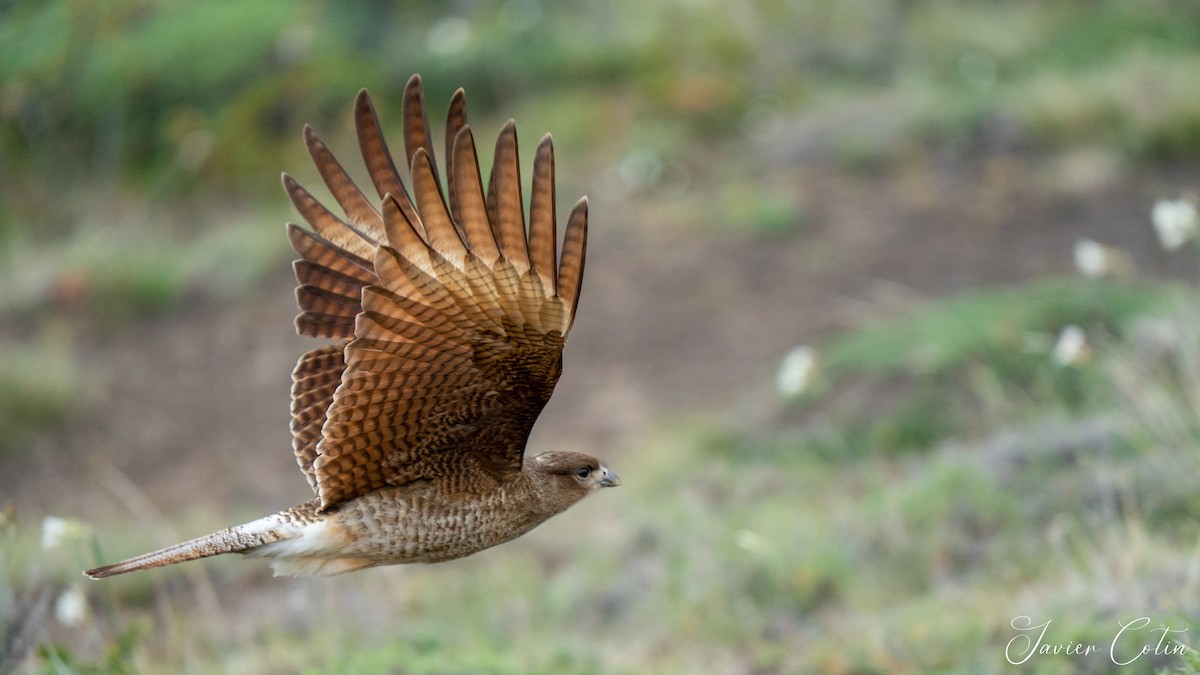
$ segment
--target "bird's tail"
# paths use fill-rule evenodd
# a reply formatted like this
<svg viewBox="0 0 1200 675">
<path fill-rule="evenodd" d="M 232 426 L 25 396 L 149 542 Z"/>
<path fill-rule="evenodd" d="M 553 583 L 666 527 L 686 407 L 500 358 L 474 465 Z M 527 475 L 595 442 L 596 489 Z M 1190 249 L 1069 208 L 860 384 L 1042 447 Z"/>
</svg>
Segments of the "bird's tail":
<svg viewBox="0 0 1200 675">
<path fill-rule="evenodd" d="M 100 579 L 135 571 L 164 566 L 231 552 L 248 552 L 261 546 L 291 538 L 299 534 L 298 519 L 301 510 L 307 511 L 311 510 L 305 505 L 234 527 L 141 555 L 116 563 L 85 571 L 85 575 L 93 579 Z"/>
</svg>

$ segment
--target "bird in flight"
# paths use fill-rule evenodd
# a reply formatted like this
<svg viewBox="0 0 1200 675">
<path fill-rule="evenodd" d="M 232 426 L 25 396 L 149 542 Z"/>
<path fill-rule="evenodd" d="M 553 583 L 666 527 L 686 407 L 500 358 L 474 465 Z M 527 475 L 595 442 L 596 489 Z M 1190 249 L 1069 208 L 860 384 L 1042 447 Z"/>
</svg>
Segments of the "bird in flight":
<svg viewBox="0 0 1200 675">
<path fill-rule="evenodd" d="M 355 121 L 361 153 L 380 201 L 365 196 L 309 126 L 303 131 L 308 151 L 345 217 L 336 216 L 288 175 L 283 176 L 284 188 L 311 230 L 289 223 L 288 237 L 301 258 L 294 262 L 300 313 L 294 321 L 299 334 L 337 341 L 302 355 L 293 372 L 291 431 L 296 458 L 315 495 L 310 502 L 228 529 L 84 573 L 95 579 L 231 552 L 269 559 L 277 576 L 333 575 L 379 565 L 445 561 L 469 555 L 520 536 L 600 488 L 620 485 L 620 478 L 595 457 L 575 452 L 553 451 L 527 457 L 523 454 L 532 426 L 551 395 L 562 368 L 561 353 L 576 313 L 585 259 L 588 200 L 580 199 L 569 216 L 560 253 L 557 247 L 553 145 L 547 133 L 536 149 L 526 228 L 515 126 L 511 119 L 499 133 L 489 183 L 483 184 L 462 88 L 450 99 L 445 144 L 446 199 L 436 163 L 420 77 L 414 74 L 404 90 L 403 137 L 413 192 L 407 191 L 386 144 L 374 107 L 365 90 L 355 100 Z"/>
</svg>

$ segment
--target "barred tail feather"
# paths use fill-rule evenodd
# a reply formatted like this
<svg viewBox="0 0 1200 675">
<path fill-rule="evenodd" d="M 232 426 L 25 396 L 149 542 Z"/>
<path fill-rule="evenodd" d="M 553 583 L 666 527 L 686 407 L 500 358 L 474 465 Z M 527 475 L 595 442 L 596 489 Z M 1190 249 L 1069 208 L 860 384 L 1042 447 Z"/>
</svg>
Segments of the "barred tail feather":
<svg viewBox="0 0 1200 675">
<path fill-rule="evenodd" d="M 93 579 L 100 579 L 145 569 L 170 565 L 231 552 L 246 553 L 265 545 L 294 537 L 301 533 L 296 521 L 292 516 L 295 509 L 256 520 L 246 524 L 234 527 L 112 564 L 85 571 L 85 575 Z"/>
</svg>

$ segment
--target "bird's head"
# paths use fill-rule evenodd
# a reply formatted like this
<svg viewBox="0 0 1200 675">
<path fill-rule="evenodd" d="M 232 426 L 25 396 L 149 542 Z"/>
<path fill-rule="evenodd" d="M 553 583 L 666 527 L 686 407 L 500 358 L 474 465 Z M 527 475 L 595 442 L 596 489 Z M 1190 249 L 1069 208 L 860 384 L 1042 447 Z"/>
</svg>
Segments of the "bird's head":
<svg viewBox="0 0 1200 675">
<path fill-rule="evenodd" d="M 594 457 L 585 454 L 573 452 L 548 452 L 533 457 L 529 463 L 527 468 L 543 496 L 558 505 L 563 509 L 599 488 L 620 486 L 621 482 L 619 476 Z"/>
</svg>

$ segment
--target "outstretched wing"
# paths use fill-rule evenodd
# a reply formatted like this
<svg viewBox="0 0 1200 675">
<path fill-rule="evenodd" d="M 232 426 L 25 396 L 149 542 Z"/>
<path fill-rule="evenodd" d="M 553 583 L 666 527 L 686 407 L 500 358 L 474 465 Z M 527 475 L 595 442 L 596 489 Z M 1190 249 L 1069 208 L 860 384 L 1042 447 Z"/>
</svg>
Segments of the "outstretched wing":
<svg viewBox="0 0 1200 675">
<path fill-rule="evenodd" d="M 548 134 L 539 144 L 534 161 L 528 232 L 525 224 L 515 127 L 510 120 L 497 139 L 493 168 L 485 195 L 461 88 L 452 98 L 447 122 L 446 167 L 449 201 L 443 195 L 418 75 L 405 87 L 404 138 L 413 191 L 408 193 L 389 152 L 369 97 L 362 91 L 356 102 L 356 124 L 363 158 L 381 201 L 379 208 L 361 192 L 323 143 L 306 127 L 305 138 L 318 170 L 346 217 L 337 217 L 286 174 L 285 188 L 312 231 L 289 224 L 289 238 L 301 257 L 295 264 L 299 313 L 295 325 L 301 334 L 341 341 L 303 355 L 293 374 L 293 435 L 297 460 L 325 509 L 378 488 L 446 477 L 468 490 L 520 470 L 525 443 L 560 374 L 562 346 L 573 321 L 583 272 L 588 202 L 582 198 L 570 215 L 558 261 L 552 143 Z"/>
</svg>

